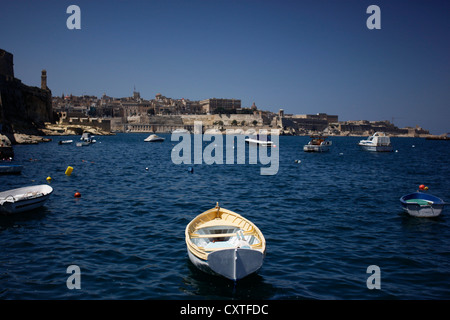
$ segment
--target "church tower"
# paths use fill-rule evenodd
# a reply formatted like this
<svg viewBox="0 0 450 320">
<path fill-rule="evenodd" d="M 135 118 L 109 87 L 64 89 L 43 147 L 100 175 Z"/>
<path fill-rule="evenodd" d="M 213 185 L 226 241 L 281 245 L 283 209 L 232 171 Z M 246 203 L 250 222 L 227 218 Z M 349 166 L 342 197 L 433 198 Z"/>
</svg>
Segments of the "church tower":
<svg viewBox="0 0 450 320">
<path fill-rule="evenodd" d="M 41 79 L 41 89 L 44 90 L 48 90 L 47 83 L 47 75 L 46 70 L 42 70 Z"/>
</svg>

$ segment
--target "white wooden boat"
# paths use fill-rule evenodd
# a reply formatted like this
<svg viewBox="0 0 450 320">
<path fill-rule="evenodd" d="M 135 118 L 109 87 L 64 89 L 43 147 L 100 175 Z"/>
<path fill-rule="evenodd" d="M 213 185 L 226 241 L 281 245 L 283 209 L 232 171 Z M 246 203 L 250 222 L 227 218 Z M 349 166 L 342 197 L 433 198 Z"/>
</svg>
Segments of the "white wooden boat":
<svg viewBox="0 0 450 320">
<path fill-rule="evenodd" d="M 161 137 L 160 137 L 155 134 L 153 134 L 151 135 L 144 140 L 144 141 L 149 142 L 162 142 L 166 139 Z"/>
<path fill-rule="evenodd" d="M 303 150 L 306 152 L 325 152 L 329 151 L 330 147 L 332 144 L 332 142 L 328 140 L 325 140 L 329 137 L 325 136 L 319 135 L 314 135 L 310 137 L 312 138 L 311 139 L 307 145 L 304 145 Z"/>
<path fill-rule="evenodd" d="M 53 188 L 48 185 L 37 185 L 35 186 L 29 186 L 11 190 L 0 192 L 0 212 L 7 214 L 18 213 L 35 209 L 44 205 L 47 200 L 53 191 Z"/>
<path fill-rule="evenodd" d="M 390 140 L 391 139 L 382 132 L 375 132 L 372 136 L 368 137 L 366 140 L 362 140 L 357 144 L 362 147 L 362 149 L 367 151 L 384 152 L 389 152 L 393 150 Z"/>
<path fill-rule="evenodd" d="M 0 163 L 0 174 L 20 174 L 24 166 L 20 165 L 5 163 Z"/>
<path fill-rule="evenodd" d="M 199 269 L 206 272 L 222 276 L 235 281 L 243 278 L 250 274 L 258 271 L 262 266 L 266 250 L 266 244 L 265 239 L 261 231 L 251 222 L 237 213 L 220 207 L 217 202 L 216 207 L 201 213 L 188 224 L 185 230 L 185 237 L 189 259 Z"/>
</svg>

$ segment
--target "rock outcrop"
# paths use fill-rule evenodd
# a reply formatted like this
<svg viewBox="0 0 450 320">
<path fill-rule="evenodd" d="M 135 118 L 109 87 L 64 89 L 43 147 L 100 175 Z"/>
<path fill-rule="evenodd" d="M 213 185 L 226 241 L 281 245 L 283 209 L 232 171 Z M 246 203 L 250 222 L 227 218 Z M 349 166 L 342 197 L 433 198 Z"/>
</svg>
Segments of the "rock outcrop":
<svg viewBox="0 0 450 320">
<path fill-rule="evenodd" d="M 52 96 L 50 89 L 46 86 L 46 70 L 42 71 L 42 81 L 41 88 L 24 85 L 19 79 L 14 77 L 13 66 L 13 55 L 1 49 L 0 50 L 0 133 L 17 133 L 33 135 L 42 135 L 41 129 L 45 127 L 45 122 L 49 122 L 53 121 Z M 16 143 L 14 138 L 12 144 Z"/>
</svg>

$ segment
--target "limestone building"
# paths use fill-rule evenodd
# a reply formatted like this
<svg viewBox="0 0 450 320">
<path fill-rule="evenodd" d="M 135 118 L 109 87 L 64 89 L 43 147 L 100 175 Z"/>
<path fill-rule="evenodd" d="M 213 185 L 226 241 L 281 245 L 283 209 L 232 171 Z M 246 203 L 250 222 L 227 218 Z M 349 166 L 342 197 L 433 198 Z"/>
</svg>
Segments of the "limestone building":
<svg viewBox="0 0 450 320">
<path fill-rule="evenodd" d="M 225 99 L 211 98 L 200 101 L 200 105 L 202 108 L 204 113 L 209 114 L 217 114 L 221 113 L 223 114 L 232 113 L 236 113 L 236 110 L 241 108 L 241 100 L 235 99 Z"/>
</svg>

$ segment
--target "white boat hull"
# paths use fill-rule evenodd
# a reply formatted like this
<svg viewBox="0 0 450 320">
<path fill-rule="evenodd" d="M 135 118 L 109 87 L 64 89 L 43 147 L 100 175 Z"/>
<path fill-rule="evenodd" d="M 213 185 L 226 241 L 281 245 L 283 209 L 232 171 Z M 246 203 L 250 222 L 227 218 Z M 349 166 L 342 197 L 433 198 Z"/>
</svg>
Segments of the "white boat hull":
<svg viewBox="0 0 450 320">
<path fill-rule="evenodd" d="M 246 142 L 250 144 L 265 146 L 270 146 L 274 143 L 271 141 L 258 140 L 249 138 L 244 140 L 246 141 Z"/>
<path fill-rule="evenodd" d="M 392 146 L 374 146 L 359 144 L 359 146 L 361 146 L 363 150 L 367 151 L 378 152 L 390 152 L 394 149 L 393 148 Z"/>
<path fill-rule="evenodd" d="M 257 250 L 241 248 L 233 248 L 229 249 L 226 249 L 213 252 L 208 255 L 208 260 L 203 260 L 195 256 L 188 249 L 188 255 L 191 262 L 199 269 L 204 272 L 215 275 L 219 275 L 232 280 L 236 281 L 258 271 L 262 266 L 264 258 L 264 254 Z"/>
<path fill-rule="evenodd" d="M 151 135 L 145 139 L 143 140 L 146 142 L 162 142 L 166 139 L 161 137 L 160 137 L 156 135 Z"/>
<path fill-rule="evenodd" d="M 92 143 L 88 142 L 77 142 L 76 145 L 78 147 L 88 146 Z"/>
<path fill-rule="evenodd" d="M 306 152 L 328 152 L 330 149 L 329 145 L 305 145 L 303 149 Z"/>
<path fill-rule="evenodd" d="M 444 205 L 440 205 L 436 204 L 428 206 L 423 206 L 411 204 L 408 204 L 404 210 L 406 212 L 410 215 L 416 217 L 420 217 L 429 218 L 436 217 L 440 215 L 443 209 Z"/>
<path fill-rule="evenodd" d="M 0 212 L 7 214 L 19 213 L 35 209 L 43 206 L 50 196 L 54 189 L 47 185 L 41 185 L 39 186 L 35 186 L 20 188 L 2 192 L 0 194 Z"/>
</svg>

